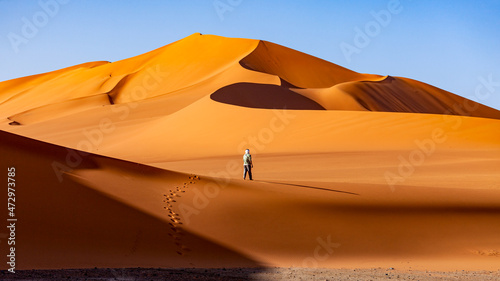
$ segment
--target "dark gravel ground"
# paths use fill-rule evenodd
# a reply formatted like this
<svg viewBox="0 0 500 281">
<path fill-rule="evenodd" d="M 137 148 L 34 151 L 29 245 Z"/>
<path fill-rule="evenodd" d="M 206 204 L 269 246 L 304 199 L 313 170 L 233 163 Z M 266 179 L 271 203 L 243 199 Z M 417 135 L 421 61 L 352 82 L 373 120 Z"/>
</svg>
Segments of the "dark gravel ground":
<svg viewBox="0 0 500 281">
<path fill-rule="evenodd" d="M 47 270 L 20 270 L 13 274 L 5 270 L 0 271 L 0 280 L 125 280 L 248 280 L 371 280 L 486 280 L 500 280 L 500 271 L 460 271 L 448 272 L 426 271 L 413 271 L 381 268 L 371 269 L 322 269 L 300 268 L 223 268 L 213 269 L 187 268 L 179 269 L 131 268 L 123 269 L 96 268 L 92 269 L 69 269 Z"/>
</svg>

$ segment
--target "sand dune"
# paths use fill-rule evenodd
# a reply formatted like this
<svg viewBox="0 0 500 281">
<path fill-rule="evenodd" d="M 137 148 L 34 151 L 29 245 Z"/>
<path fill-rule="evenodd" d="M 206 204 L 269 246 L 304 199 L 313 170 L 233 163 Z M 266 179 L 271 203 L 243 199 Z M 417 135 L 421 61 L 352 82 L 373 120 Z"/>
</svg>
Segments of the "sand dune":
<svg viewBox="0 0 500 281">
<path fill-rule="evenodd" d="M 500 117 L 499 111 L 474 102 L 453 94 L 420 82 L 405 78 L 387 76 L 381 80 L 365 81 L 357 81 L 341 83 L 329 88 L 315 89 L 292 89 L 295 91 L 314 100 L 320 104 L 325 108 L 331 110 L 360 110 L 390 112 L 424 113 L 439 114 L 444 114 L 483 117 L 499 119 Z"/>
<path fill-rule="evenodd" d="M 92 155 L 85 156 L 76 167 L 62 174 L 63 181 L 59 182 L 53 168 L 54 162 L 64 165 L 71 165 L 66 160 L 69 154 L 76 160 L 82 153 L 2 133 L 2 152 L 17 169 L 20 187 L 16 196 L 24 200 L 17 216 L 20 222 L 18 239 L 23 241 L 17 254 L 30 257 L 20 264 L 19 268 L 131 267 L 140 266 L 184 267 L 265 266 L 377 267 L 392 264 L 399 268 L 466 269 L 495 269 L 498 249 L 498 228 L 496 222 L 500 214 L 500 206 L 497 199 L 498 186 L 479 190 L 453 187 L 453 194 L 437 187 L 400 185 L 395 193 L 385 184 L 344 183 L 337 177 L 327 181 L 317 181 L 318 176 L 304 181 L 295 181 L 292 175 L 298 173 L 313 174 L 288 166 L 279 176 L 266 174 L 264 166 L 259 173 L 264 178 L 253 182 L 204 176 L 198 177 Z M 274 156 L 274 160 L 262 158 L 261 163 L 269 168 L 284 165 L 275 161 L 283 158 Z M 300 165 L 311 165 L 315 160 L 305 155 Z M 321 248 L 321 258 L 315 258 L 315 249 L 323 244 L 331 248 Z M 359 162 L 349 161 L 351 165 Z"/>
<path fill-rule="evenodd" d="M 240 64 L 245 68 L 278 76 L 296 87 L 305 88 L 322 88 L 329 87 L 344 82 L 371 79 L 378 79 L 379 75 L 361 74 L 331 63 L 288 48 L 270 42 L 260 41 L 254 51 L 240 61 Z"/>
<path fill-rule="evenodd" d="M 17 175 L 17 217 L 18 221 L 16 254 L 20 257 L 17 269 L 40 268 L 121 267 L 144 267 L 151 266 L 188 267 L 197 266 L 210 267 L 225 264 L 237 266 L 259 266 L 257 262 L 205 239 L 171 223 L 164 195 L 177 186 L 189 181 L 189 175 L 170 172 L 132 163 L 115 160 L 93 155 L 85 155 L 79 152 L 9 134 L 0 131 L 1 141 L 2 163 L 16 167 Z M 98 174 L 85 177 L 88 170 Z M 64 171 L 64 167 L 76 167 Z"/>
<path fill-rule="evenodd" d="M 110 100 L 108 95 L 104 94 L 98 94 L 98 95 L 86 97 L 78 98 L 71 100 L 50 104 L 36 108 L 31 109 L 9 117 L 8 119 L 23 125 L 40 122 L 73 114 L 104 105 L 111 105 Z"/>
<path fill-rule="evenodd" d="M 13 120 L 17 114 L 48 105 L 101 94 L 108 94 L 112 104 L 123 104 L 141 101 L 165 95 L 170 95 L 186 88 L 195 93 L 197 87 L 209 81 L 219 80 L 208 95 L 225 86 L 241 82 L 261 83 L 265 80 L 274 80 L 276 85 L 286 82 L 288 87 L 305 88 L 296 90 L 329 109 L 358 110 L 449 114 L 495 118 L 500 118 L 498 111 L 465 99 L 423 83 L 403 78 L 384 77 L 376 75 L 358 73 L 294 50 L 268 42 L 255 40 L 227 38 L 207 35 L 194 34 L 186 38 L 145 54 L 113 63 L 101 62 L 88 63 L 44 74 L 7 81 L 0 83 L 0 98 L 3 102 L 0 106 L 2 117 L 9 117 Z M 262 73 L 257 80 L 250 77 L 257 76 L 241 70 L 235 70 L 239 67 Z M 217 76 L 224 76 L 223 81 L 213 78 Z M 54 119 L 61 115 L 56 113 Z"/>
<path fill-rule="evenodd" d="M 183 39 L 142 55 L 116 62 L 94 62 L 0 83 L 0 144 L 3 166 L 16 166 L 19 182 L 19 255 L 24 257 L 18 268 L 139 267 L 215 267 L 294 266 L 339 268 L 388 267 L 446 270 L 477 269 L 498 269 L 500 202 L 499 172 L 500 156 L 500 112 L 422 82 L 400 77 L 362 74 L 288 48 L 264 41 L 194 34 Z M 241 181 L 241 153 L 250 147 L 255 160 L 254 181 Z"/>
</svg>

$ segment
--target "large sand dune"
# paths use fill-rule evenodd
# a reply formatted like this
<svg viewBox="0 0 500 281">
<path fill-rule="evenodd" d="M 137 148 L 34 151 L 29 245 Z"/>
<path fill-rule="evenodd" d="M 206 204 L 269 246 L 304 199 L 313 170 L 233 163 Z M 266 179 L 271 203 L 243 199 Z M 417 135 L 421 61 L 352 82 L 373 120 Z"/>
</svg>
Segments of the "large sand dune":
<svg viewBox="0 0 500 281">
<path fill-rule="evenodd" d="M 363 267 L 396 266 L 400 268 L 442 269 L 498 269 L 500 243 L 500 112 L 424 83 L 406 78 L 358 73 L 297 51 L 264 41 L 195 34 L 146 54 L 116 62 L 94 62 L 0 83 L 0 117 L 2 166 L 16 166 L 18 182 L 19 256 L 19 268 L 137 267 L 197 267 L 252 266 Z M 250 147 L 255 161 L 254 181 L 242 181 L 241 154 Z"/>
<path fill-rule="evenodd" d="M 2 161 L 16 168 L 17 174 L 16 190 L 18 226 L 16 232 L 18 263 L 18 269 L 42 268 L 119 267 L 170 267 L 217 266 L 223 263 L 235 266 L 258 266 L 257 262 L 195 234 L 171 221 L 171 209 L 165 202 L 165 196 L 178 185 L 189 182 L 190 175 L 177 173 L 93 155 L 86 155 L 76 151 L 9 134 L 0 131 Z M 71 163 L 78 164 L 76 169 L 62 170 L 58 168 Z M 90 177 L 85 176 L 88 171 L 93 172 Z"/>
</svg>

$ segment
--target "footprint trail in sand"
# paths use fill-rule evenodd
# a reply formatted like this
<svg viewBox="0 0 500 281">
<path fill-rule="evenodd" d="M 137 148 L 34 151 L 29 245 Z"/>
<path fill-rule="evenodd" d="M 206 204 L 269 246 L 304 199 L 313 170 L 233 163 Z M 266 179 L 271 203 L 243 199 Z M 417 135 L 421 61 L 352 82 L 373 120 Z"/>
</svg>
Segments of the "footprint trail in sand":
<svg viewBox="0 0 500 281">
<path fill-rule="evenodd" d="M 196 175 L 189 175 L 189 181 L 184 182 L 181 187 L 177 186 L 173 189 L 168 190 L 168 193 L 162 195 L 164 196 L 163 202 L 167 205 L 163 208 L 168 212 L 167 216 L 169 217 L 170 232 L 169 235 L 173 238 L 174 242 L 177 247 L 176 253 L 182 256 L 186 254 L 192 250 L 183 243 L 183 239 L 184 233 L 182 227 L 183 223 L 179 213 L 174 210 L 176 210 L 175 206 L 178 198 L 182 197 L 181 194 L 186 192 L 191 184 L 194 184 L 201 179 Z"/>
</svg>

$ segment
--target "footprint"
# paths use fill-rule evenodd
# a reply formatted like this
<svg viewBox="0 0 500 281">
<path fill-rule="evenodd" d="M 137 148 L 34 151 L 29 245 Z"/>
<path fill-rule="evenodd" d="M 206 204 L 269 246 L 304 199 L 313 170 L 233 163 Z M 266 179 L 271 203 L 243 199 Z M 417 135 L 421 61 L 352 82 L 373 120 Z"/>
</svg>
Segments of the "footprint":
<svg viewBox="0 0 500 281">
<path fill-rule="evenodd" d="M 163 194 L 164 198 L 163 202 L 168 206 L 168 214 L 167 212 L 169 224 L 173 233 L 169 233 L 169 235 L 173 240 L 174 244 L 178 247 L 178 251 L 175 252 L 180 255 L 185 255 L 184 251 L 185 252 L 192 251 L 182 243 L 182 239 L 185 234 L 182 228 L 183 223 L 179 214 L 174 211 L 174 206 L 177 201 L 175 199 L 182 197 L 180 193 L 186 193 L 186 191 L 190 186 L 192 184 L 196 184 L 196 182 L 200 180 L 200 177 L 196 175 L 189 175 L 189 181 L 183 182 L 182 186 L 178 186 L 169 190 L 167 194 Z"/>
</svg>

